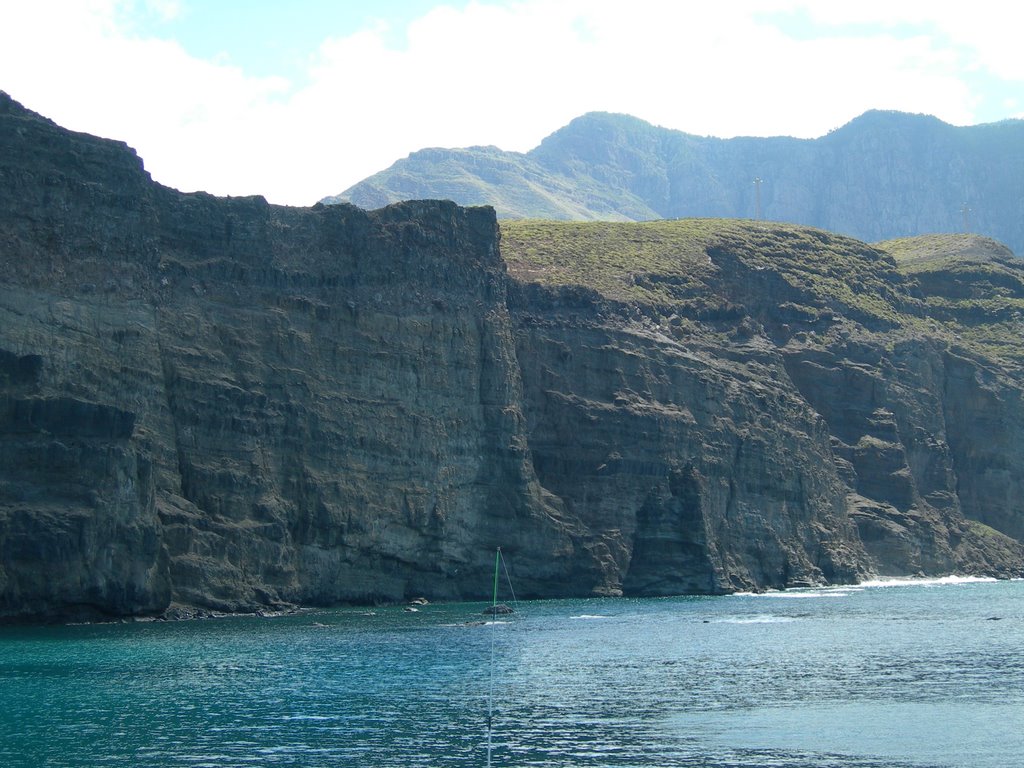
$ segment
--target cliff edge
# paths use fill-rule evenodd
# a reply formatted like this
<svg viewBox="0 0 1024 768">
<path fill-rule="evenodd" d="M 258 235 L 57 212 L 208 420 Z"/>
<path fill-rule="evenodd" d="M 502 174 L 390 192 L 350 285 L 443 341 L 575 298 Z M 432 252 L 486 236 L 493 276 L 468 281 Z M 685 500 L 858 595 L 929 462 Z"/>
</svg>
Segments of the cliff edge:
<svg viewBox="0 0 1024 768">
<path fill-rule="evenodd" d="M 262 199 L 183 194 L 154 183 L 128 146 L 65 130 L 0 96 L 0 622 L 148 615 L 193 608 L 232 611 L 410 598 L 475 599 L 484 596 L 494 547 L 503 546 L 524 596 L 704 593 L 856 580 L 873 573 L 1021 573 L 1019 368 L 980 338 L 962 334 L 969 308 L 927 302 L 921 277 L 905 273 L 886 251 L 813 229 L 723 221 L 609 225 L 512 223 L 499 229 L 493 210 L 418 200 L 368 212 L 348 205 L 296 209 L 269 205 Z"/>
</svg>

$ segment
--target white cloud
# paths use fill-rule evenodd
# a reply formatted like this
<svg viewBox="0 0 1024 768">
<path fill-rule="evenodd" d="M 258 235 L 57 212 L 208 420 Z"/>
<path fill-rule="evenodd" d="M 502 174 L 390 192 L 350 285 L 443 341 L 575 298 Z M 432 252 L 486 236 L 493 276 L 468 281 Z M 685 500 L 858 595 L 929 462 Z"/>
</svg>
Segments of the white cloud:
<svg viewBox="0 0 1024 768">
<path fill-rule="evenodd" d="M 118 26 L 116 2 L 83 4 L 69 3 L 56 14 L 54 8 L 32 3 L 19 8 L 16 28 L 29 34 L 14 34 L 0 50 L 0 70 L 3 74 L 3 87 L 15 98 L 66 127 L 128 141 L 139 151 L 153 175 L 160 181 L 190 189 L 207 185 L 223 194 L 249 182 L 255 192 L 259 176 L 246 170 L 259 162 L 239 163 L 237 148 L 256 149 L 244 138 L 251 125 L 274 107 L 274 99 L 286 90 L 286 83 L 276 78 L 255 79 L 234 68 L 194 59 L 176 42 L 130 37 Z M 218 182 L 217 178 L 233 178 L 233 182 Z"/>
<path fill-rule="evenodd" d="M 157 13 L 169 18 L 183 11 L 176 0 L 151 0 L 143 5 L 107 0 L 64 3 L 0 3 L 0 86 L 27 106 L 71 128 L 123 139 L 138 149 L 156 180 L 186 190 L 202 188 L 217 194 L 264 194 L 273 201 L 305 205 L 340 190 L 422 147 L 491 144 L 522 152 L 577 115 L 593 110 L 625 112 L 665 126 L 699 134 L 818 136 L 872 107 L 927 112 L 954 123 L 973 123 L 979 99 L 964 76 L 1024 80 L 1024 64 L 1012 39 L 1016 28 L 986 0 L 975 0 L 971 7 L 939 2 L 812 3 L 805 0 L 696 4 L 654 0 L 526 0 L 502 3 L 472 2 L 462 8 L 438 7 L 411 23 L 399 48 L 385 23 L 340 38 L 325 31 L 321 48 L 310 53 L 309 79 L 300 86 L 279 77 L 257 78 L 224 62 L 197 60 L 176 42 L 142 37 L 132 31 L 133 13 Z M 801 12 L 828 35 L 823 40 L 789 36 L 777 15 Z"/>
</svg>

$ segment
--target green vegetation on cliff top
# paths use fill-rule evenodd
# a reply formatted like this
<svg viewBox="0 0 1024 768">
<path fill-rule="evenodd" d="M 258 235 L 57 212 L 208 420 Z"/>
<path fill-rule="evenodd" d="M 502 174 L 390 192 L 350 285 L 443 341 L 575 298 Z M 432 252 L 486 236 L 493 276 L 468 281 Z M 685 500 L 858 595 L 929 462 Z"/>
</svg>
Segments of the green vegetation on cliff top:
<svg viewBox="0 0 1024 768">
<path fill-rule="evenodd" d="M 632 223 L 521 220 L 501 222 L 502 251 L 513 278 L 550 286 L 580 285 L 592 288 L 608 299 L 665 305 L 722 292 L 723 285 L 747 282 L 753 292 L 758 285 L 777 292 L 776 300 L 793 302 L 815 312 L 829 306 L 890 324 L 900 324 L 900 313 L 908 301 L 895 262 L 884 253 L 861 242 L 813 228 L 780 223 L 730 219 L 682 219 Z"/>
<path fill-rule="evenodd" d="M 942 269 L 963 262 L 985 263 L 989 262 L 1012 263 L 1016 261 L 1011 251 L 1003 245 L 990 238 L 968 233 L 932 234 L 892 239 L 877 243 L 877 247 L 889 253 L 897 262 L 903 272 L 911 274 Z"/>
<path fill-rule="evenodd" d="M 877 244 L 896 259 L 900 271 L 914 279 L 923 294 L 927 315 L 942 325 L 953 339 L 987 356 L 1018 364 L 1024 363 L 1024 351 L 1020 342 L 1024 334 L 1024 261 L 1016 257 L 1003 245 L 989 238 L 971 234 L 944 234 L 895 239 Z"/>
<path fill-rule="evenodd" d="M 974 235 L 932 235 L 868 244 L 818 229 L 780 223 L 729 219 L 682 219 L 645 222 L 585 222 L 502 220 L 502 251 L 512 277 L 520 281 L 553 287 L 577 285 L 590 288 L 609 300 L 650 306 L 660 312 L 717 309 L 744 303 L 746 312 L 763 315 L 781 310 L 810 322 L 838 314 L 880 331 L 927 335 L 1013 365 L 1024 363 L 1020 341 L 1024 332 L 1024 262 L 994 240 Z"/>
<path fill-rule="evenodd" d="M 678 278 L 676 285 L 694 288 L 703 285 L 714 268 L 706 253 L 706 246 L 713 235 L 725 225 L 723 221 L 692 219 L 635 223 L 586 222 L 561 222 L 542 220 L 510 220 L 501 222 L 502 252 L 513 276 L 520 280 L 549 286 L 580 285 L 592 288 L 608 298 L 621 300 L 638 299 L 668 300 L 670 296 L 659 296 L 637 281 L 637 276 L 655 274 Z"/>
</svg>

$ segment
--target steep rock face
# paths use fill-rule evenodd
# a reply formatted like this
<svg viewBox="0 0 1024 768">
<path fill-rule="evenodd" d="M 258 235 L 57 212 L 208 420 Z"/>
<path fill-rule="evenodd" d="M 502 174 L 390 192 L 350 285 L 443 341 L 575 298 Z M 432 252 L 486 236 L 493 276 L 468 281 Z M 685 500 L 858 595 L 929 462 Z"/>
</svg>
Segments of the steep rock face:
<svg viewBox="0 0 1024 768">
<path fill-rule="evenodd" d="M 1022 573 L 1020 376 L 1009 361 L 984 355 L 986 326 L 974 305 L 952 304 L 960 286 L 906 276 L 887 253 L 819 230 L 717 221 L 608 225 L 524 224 L 499 228 L 493 211 L 420 200 L 369 212 L 349 206 L 275 207 L 258 198 L 219 199 L 203 194 L 184 195 L 152 183 L 134 152 L 121 144 L 67 132 L 3 97 L 0 104 L 0 621 L 128 616 L 201 608 L 237 611 L 296 604 L 485 596 L 494 546 L 503 547 L 522 596 L 705 593 L 855 580 L 871 573 Z M 1017 290 L 1010 262 L 998 262 L 1005 298 L 999 322 L 1012 323 Z M 944 285 L 944 305 L 925 302 L 921 286 Z M 997 279 L 977 266 L 974 281 Z"/>
<path fill-rule="evenodd" d="M 8 390 L 0 400 L 0 616 L 91 619 L 103 615 L 129 615 L 163 610 L 171 594 L 166 558 L 162 551 L 159 523 L 155 510 L 152 472 L 148 458 L 131 444 L 133 414 L 66 396 L 12 396 Z"/>
<path fill-rule="evenodd" d="M 635 225 L 510 222 L 503 227 L 503 252 L 520 286 L 509 295 L 518 338 L 530 442 L 538 478 L 586 523 L 593 545 L 605 549 L 626 593 L 714 592 L 742 588 L 851 580 L 868 572 L 895 575 L 950 573 L 1018 574 L 1022 566 L 1019 452 L 1010 435 L 1020 435 L 1020 381 L 1009 361 L 987 360 L 930 319 L 918 287 L 886 253 L 830 234 L 782 226 L 700 221 Z"/>
<path fill-rule="evenodd" d="M 350 207 L 295 210 L 271 207 L 260 199 L 217 200 L 205 195 L 182 195 L 152 184 L 131 152 L 121 145 L 69 134 L 8 101 L 3 104 L 0 239 L 6 280 L 0 288 L 3 478 L 0 519 L 3 541 L 3 616 L 20 618 L 68 615 L 71 606 L 111 615 L 156 612 L 174 602 L 231 610 L 263 605 L 477 595 L 486 580 L 487 550 L 499 544 L 521 555 L 524 589 L 550 593 L 572 589 L 576 567 L 572 544 L 532 473 L 522 428 L 518 377 L 505 301 L 505 278 L 493 213 L 441 203 L 409 204 L 371 214 Z"/>
<path fill-rule="evenodd" d="M 156 506 L 152 457 L 133 437 L 144 429 L 130 403 L 149 394 L 145 377 L 154 344 L 140 341 L 135 325 L 148 314 L 130 305 L 95 299 L 96 286 L 111 275 L 99 264 L 106 253 L 145 259 L 150 243 L 142 233 L 148 214 L 145 195 L 151 184 L 135 154 L 122 144 L 73 137 L 31 114 L 0 93 L 0 262 L 6 278 L 0 291 L 0 579 L 0 617 L 84 617 L 149 613 L 164 609 L 170 597 L 170 581 Z M 91 297 L 87 305 L 65 295 L 71 284 Z M 143 267 L 126 264 L 124 280 Z M 111 341 L 104 349 L 94 342 L 104 337 Z M 77 257 L 83 262 L 80 271 L 70 266 Z"/>
<path fill-rule="evenodd" d="M 166 270 L 188 276 L 189 288 L 174 309 L 160 315 L 165 338 L 162 363 L 176 439 L 180 495 L 170 496 L 163 523 L 183 546 L 171 549 L 172 561 L 191 575 L 185 601 L 198 602 L 211 584 L 220 585 L 214 594 L 231 607 L 240 583 L 251 582 L 249 601 L 262 602 L 269 584 L 273 600 L 331 603 L 344 599 L 400 599 L 410 589 L 448 597 L 460 596 L 464 581 L 452 575 L 469 567 L 480 537 L 497 543 L 503 515 L 529 517 L 531 486 L 526 478 L 514 396 L 515 370 L 501 346 L 509 342 L 493 219 L 483 212 L 465 212 L 448 205 L 421 204 L 387 211 L 373 218 L 353 209 L 290 216 L 284 211 L 258 227 L 280 222 L 288 240 L 268 249 L 268 264 L 243 267 L 192 262 Z M 192 532 L 211 516 L 219 526 L 214 536 L 197 538 Z M 287 265 L 273 264 L 278 253 L 297 248 Z M 222 269 L 231 269 L 230 283 L 217 279 Z M 240 284 L 253 289 L 234 299 Z M 257 533 L 262 548 L 253 549 L 252 535 Z M 497 505 L 503 514 L 483 515 Z M 312 262 L 296 270 L 296 259 Z"/>
<path fill-rule="evenodd" d="M 519 342 L 531 450 L 539 481 L 564 501 L 567 511 L 585 521 L 591 548 L 604 560 L 610 588 L 632 594 L 722 593 L 735 590 L 857 580 L 870 569 L 844 508 L 844 489 L 829 462 L 829 437 L 820 418 L 786 384 L 781 358 L 757 339 L 736 345 L 730 358 L 706 347 L 683 342 L 653 327 L 601 318 L 600 307 L 564 306 L 556 296 L 548 306 L 541 296 L 527 294 L 511 305 L 520 327 Z"/>
<path fill-rule="evenodd" d="M 777 264 L 796 291 L 782 304 L 730 289 L 730 295 L 741 296 L 781 349 L 789 378 L 803 400 L 821 415 L 829 431 L 834 462 L 848 489 L 848 510 L 877 571 L 894 574 L 952 572 L 1010 574 L 1019 572 L 1022 511 L 1018 478 L 1003 472 L 991 492 L 981 491 L 994 468 L 1018 468 L 1024 455 L 1013 446 L 1009 434 L 1020 434 L 1020 368 L 1016 359 L 985 356 L 992 346 L 961 338 L 960 327 L 937 322 L 945 313 L 918 279 L 885 253 L 861 246 L 860 265 L 870 264 L 870 271 L 860 271 L 852 263 L 842 275 L 827 261 Z M 761 264 L 747 253 L 739 259 L 757 271 Z M 1001 259 L 1017 262 L 1002 246 L 992 244 Z M 733 269 L 729 281 L 744 280 L 744 269 Z M 815 309 L 824 296 L 829 298 L 827 310 Z M 793 305 L 807 308 L 802 314 L 790 311 Z M 952 269 L 952 283 L 962 284 Z"/>
</svg>

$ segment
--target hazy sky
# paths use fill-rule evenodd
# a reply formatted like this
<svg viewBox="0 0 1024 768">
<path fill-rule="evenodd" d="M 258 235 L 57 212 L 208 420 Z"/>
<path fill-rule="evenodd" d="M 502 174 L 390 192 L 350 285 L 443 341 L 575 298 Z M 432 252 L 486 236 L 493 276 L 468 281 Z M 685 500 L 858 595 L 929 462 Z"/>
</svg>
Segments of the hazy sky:
<svg viewBox="0 0 1024 768">
<path fill-rule="evenodd" d="M 958 126 L 1024 116 L 1024 56 L 1019 54 L 1023 11 L 1007 0 L 856 0 L 719 0 L 699 3 L 674 0 L 456 0 L 445 4 L 424 0 L 96 0 L 0 0 L 0 90 L 66 127 L 125 141 L 137 149 L 155 180 L 185 191 L 201 189 L 220 195 L 264 194 L 271 202 L 308 206 L 424 147 L 487 144 L 524 152 L 578 115 L 596 110 L 628 113 L 659 125 L 695 134 L 817 137 L 871 108 L 930 113 Z"/>
</svg>

